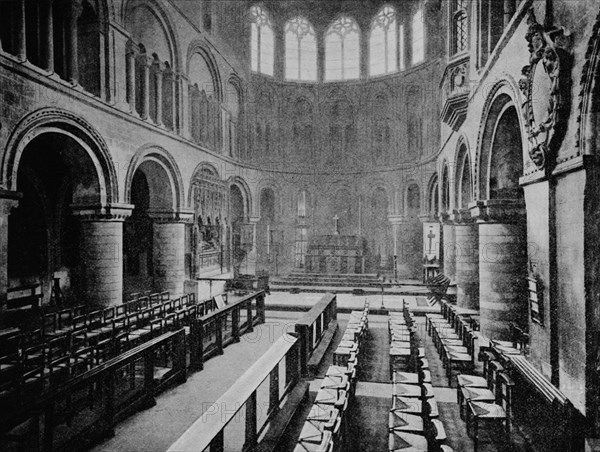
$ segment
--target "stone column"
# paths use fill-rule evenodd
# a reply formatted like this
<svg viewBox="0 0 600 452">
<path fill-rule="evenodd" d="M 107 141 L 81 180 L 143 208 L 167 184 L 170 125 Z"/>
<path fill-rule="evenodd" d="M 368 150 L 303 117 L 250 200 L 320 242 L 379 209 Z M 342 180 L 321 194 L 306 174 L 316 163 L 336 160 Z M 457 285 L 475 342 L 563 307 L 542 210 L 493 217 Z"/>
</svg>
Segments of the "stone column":
<svg viewBox="0 0 600 452">
<path fill-rule="evenodd" d="M 18 201 L 22 195 L 17 192 L 4 190 L 0 190 L 0 312 L 6 310 L 7 302 L 8 276 L 8 228 L 9 216 L 12 209 L 18 207 Z"/>
<path fill-rule="evenodd" d="M 74 215 L 81 219 L 81 239 L 80 243 L 81 257 L 81 278 L 83 301 L 89 305 L 109 306 L 121 304 L 123 300 L 123 222 L 131 213 L 133 206 L 124 204 L 115 204 L 105 207 L 88 207 L 74 206 Z"/>
<path fill-rule="evenodd" d="M 527 254 L 525 209 L 524 202 L 517 200 L 487 200 L 470 203 L 471 216 L 478 222 L 479 235 L 479 299 L 481 330 L 486 337 L 502 340 L 511 340 L 509 327 L 511 323 L 522 324 L 527 318 Z"/>
<path fill-rule="evenodd" d="M 257 242 L 257 227 L 260 217 L 249 217 L 249 223 L 253 225 L 253 230 L 252 249 L 248 252 L 241 265 L 240 268 L 245 269 L 248 274 L 255 274 L 256 270 L 258 257 Z"/>
<path fill-rule="evenodd" d="M 189 91 L 189 80 L 187 76 L 183 74 L 178 74 L 178 82 L 176 83 L 178 90 L 177 98 L 179 99 L 178 105 L 179 113 L 176 123 L 178 124 L 176 129 L 180 135 L 187 139 L 191 139 L 191 131 L 189 125 L 189 110 L 190 106 Z"/>
<path fill-rule="evenodd" d="M 478 227 L 472 218 L 468 209 L 464 209 L 459 211 L 454 211 L 452 218 L 454 222 L 454 227 L 456 247 L 456 256 L 455 261 L 456 267 L 456 274 L 457 302 L 458 306 L 470 309 L 479 309 L 479 235 Z"/>
<path fill-rule="evenodd" d="M 410 273 L 406 259 L 406 254 L 403 246 L 399 242 L 400 227 L 404 222 L 404 215 L 389 215 L 388 219 L 392 225 L 393 241 L 394 277 L 395 279 L 410 278 Z"/>
<path fill-rule="evenodd" d="M 127 45 L 126 62 L 126 73 L 127 71 L 126 80 L 127 86 L 126 91 L 130 114 L 137 114 L 136 105 L 136 59 L 138 55 L 138 47 L 133 42 L 129 41 Z"/>
<path fill-rule="evenodd" d="M 45 0 L 45 9 L 43 10 L 44 28 L 44 37 L 45 35 L 44 43 L 46 47 L 44 57 L 44 68 L 50 72 L 54 72 L 54 43 L 53 20 L 53 0 Z"/>
<path fill-rule="evenodd" d="M 515 12 L 515 6 L 516 0 L 504 0 L 503 8 L 504 18 L 504 25 L 505 29 L 507 27 Z"/>
<path fill-rule="evenodd" d="M 141 118 L 145 120 L 150 120 L 150 68 L 154 61 L 144 53 L 138 56 L 140 62 L 142 66 L 142 93 Z"/>
<path fill-rule="evenodd" d="M 156 70 L 154 74 L 155 92 L 156 94 L 155 103 L 156 125 L 163 126 L 162 116 L 163 114 L 163 104 L 162 106 L 163 98 L 163 83 L 164 69 L 164 64 L 158 63 L 156 66 Z"/>
<path fill-rule="evenodd" d="M 72 0 L 71 2 L 69 11 L 67 12 L 68 16 L 67 29 L 68 27 L 67 50 L 67 77 L 68 81 L 75 85 L 79 84 L 78 83 L 79 70 L 78 65 L 78 19 L 82 9 L 81 0 Z"/>
<path fill-rule="evenodd" d="M 20 61 L 27 61 L 26 42 L 26 29 L 25 6 L 25 0 L 18 0 L 18 5 L 16 9 L 18 13 L 16 22 L 17 32 L 16 55 Z"/>
<path fill-rule="evenodd" d="M 443 225 L 442 241 L 443 251 L 443 274 L 449 278 L 450 278 L 451 284 L 455 284 L 456 274 L 456 250 L 455 227 L 450 220 L 448 213 L 439 214 Z"/>
<path fill-rule="evenodd" d="M 149 212 L 150 217 L 154 219 L 153 230 L 153 255 L 154 289 L 158 291 L 169 291 L 171 295 L 176 297 L 184 293 L 185 273 L 185 225 L 193 220 L 193 212 Z"/>
</svg>

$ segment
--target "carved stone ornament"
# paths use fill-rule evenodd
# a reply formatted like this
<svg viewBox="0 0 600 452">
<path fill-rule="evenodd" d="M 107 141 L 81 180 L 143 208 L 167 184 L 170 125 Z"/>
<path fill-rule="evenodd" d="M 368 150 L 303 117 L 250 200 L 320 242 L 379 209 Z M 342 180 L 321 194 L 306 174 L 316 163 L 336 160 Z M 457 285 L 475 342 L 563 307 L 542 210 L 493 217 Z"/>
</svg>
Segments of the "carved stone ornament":
<svg viewBox="0 0 600 452">
<path fill-rule="evenodd" d="M 556 153 L 564 136 L 568 119 L 570 100 L 570 76 L 572 61 L 571 55 L 567 50 L 567 41 L 562 28 L 550 27 L 545 27 L 537 22 L 533 10 L 529 9 L 528 19 L 529 28 L 526 37 L 530 54 L 530 64 L 523 67 L 519 86 L 526 99 L 523 105 L 523 111 L 529 144 L 529 156 L 539 170 L 549 169 L 554 163 Z"/>
</svg>

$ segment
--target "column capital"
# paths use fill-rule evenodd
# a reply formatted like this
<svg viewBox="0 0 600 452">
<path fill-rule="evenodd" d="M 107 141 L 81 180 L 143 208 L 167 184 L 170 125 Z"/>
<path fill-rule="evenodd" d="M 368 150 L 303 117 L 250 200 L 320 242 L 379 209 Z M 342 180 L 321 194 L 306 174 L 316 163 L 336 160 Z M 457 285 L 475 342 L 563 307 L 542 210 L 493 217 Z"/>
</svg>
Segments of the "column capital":
<svg viewBox="0 0 600 452">
<path fill-rule="evenodd" d="M 81 0 L 71 0 L 71 11 L 73 19 L 77 20 L 80 16 L 83 10 L 83 1 Z"/>
<path fill-rule="evenodd" d="M 134 42 L 133 40 L 129 39 L 128 38 L 126 45 L 126 54 L 129 55 L 137 56 L 140 52 L 139 45 Z"/>
<path fill-rule="evenodd" d="M 20 199 L 22 198 L 22 193 L 14 191 L 0 189 L 0 216 L 5 217 L 11 214 L 12 209 L 17 207 Z"/>
<path fill-rule="evenodd" d="M 79 217 L 83 221 L 103 221 L 122 222 L 131 215 L 134 206 L 130 204 L 122 204 L 115 203 L 104 206 L 94 205 L 83 205 L 77 204 L 71 205 L 73 215 Z"/>
<path fill-rule="evenodd" d="M 260 221 L 260 217 L 258 216 L 250 216 L 248 222 L 251 224 L 256 224 Z"/>
<path fill-rule="evenodd" d="M 438 219 L 440 223 L 445 224 L 449 224 L 449 225 L 453 224 L 450 218 L 450 215 L 451 211 L 440 211 L 438 214 Z"/>
<path fill-rule="evenodd" d="M 418 215 L 418 217 L 422 224 L 423 223 L 434 222 L 438 222 L 438 220 L 434 214 L 426 213 L 428 214 L 422 214 Z"/>
<path fill-rule="evenodd" d="M 465 209 L 453 210 L 448 219 L 456 225 L 465 225 L 474 223 L 474 219 L 471 215 L 471 210 L 467 208 Z"/>
<path fill-rule="evenodd" d="M 188 224 L 193 222 L 193 218 L 194 212 L 190 209 L 183 209 L 178 211 L 170 211 L 172 210 L 165 211 L 153 210 L 148 212 L 148 216 L 153 219 L 155 223 L 177 223 Z"/>
<path fill-rule="evenodd" d="M 469 204 L 469 209 L 471 213 L 471 217 L 475 219 L 478 223 L 503 223 L 507 224 L 524 222 L 526 217 L 526 208 L 523 200 L 513 199 L 490 199 L 488 200 L 478 200 Z"/>
<path fill-rule="evenodd" d="M 388 219 L 392 225 L 400 225 L 404 223 L 406 219 L 404 215 L 388 215 Z"/>
<path fill-rule="evenodd" d="M 153 63 L 152 63 L 155 67 L 158 73 L 159 72 L 162 76 L 166 71 L 167 67 L 166 63 L 155 58 L 152 58 Z"/>
<path fill-rule="evenodd" d="M 136 55 L 136 59 L 145 67 L 149 68 L 154 64 L 156 60 L 152 56 L 147 54 L 144 52 L 140 52 L 140 53 Z"/>
</svg>

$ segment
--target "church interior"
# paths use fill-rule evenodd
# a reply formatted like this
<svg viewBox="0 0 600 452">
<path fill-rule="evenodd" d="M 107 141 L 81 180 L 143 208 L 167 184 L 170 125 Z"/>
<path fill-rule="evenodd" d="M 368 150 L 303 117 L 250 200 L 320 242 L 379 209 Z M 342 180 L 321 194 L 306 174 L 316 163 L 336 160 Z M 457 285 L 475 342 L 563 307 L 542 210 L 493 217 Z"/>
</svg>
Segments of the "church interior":
<svg viewBox="0 0 600 452">
<path fill-rule="evenodd" d="M 600 160 L 600 6 L 594 0 L 2 0 L 0 10 L 0 449 L 7 451 L 440 451 L 600 451 Z"/>
</svg>

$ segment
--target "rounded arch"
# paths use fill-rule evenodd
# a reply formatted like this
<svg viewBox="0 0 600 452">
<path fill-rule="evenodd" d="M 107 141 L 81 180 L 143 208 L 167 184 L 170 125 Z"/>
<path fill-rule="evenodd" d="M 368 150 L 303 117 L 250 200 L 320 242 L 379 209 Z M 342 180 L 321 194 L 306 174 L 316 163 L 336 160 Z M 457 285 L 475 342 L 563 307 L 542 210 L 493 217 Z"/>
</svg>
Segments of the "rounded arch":
<svg viewBox="0 0 600 452">
<path fill-rule="evenodd" d="M 488 199 L 498 197 L 519 197 L 516 193 L 518 189 L 518 178 L 523 174 L 523 145 L 521 123 L 521 117 L 518 113 L 517 106 L 507 92 L 498 92 L 491 104 L 484 122 L 480 151 L 477 164 L 477 179 L 478 197 Z"/>
<path fill-rule="evenodd" d="M 421 200 L 421 193 L 419 184 L 416 181 L 412 180 L 407 184 L 403 198 L 404 200 L 404 216 L 414 215 L 418 215 L 420 213 L 422 201 Z"/>
<path fill-rule="evenodd" d="M 434 173 L 430 178 L 427 187 L 427 210 L 430 215 L 433 216 L 437 215 L 439 211 L 439 187 L 438 174 Z"/>
<path fill-rule="evenodd" d="M 487 184 L 488 180 L 489 161 L 491 154 L 492 143 L 498 118 L 503 110 L 508 104 L 518 110 L 519 101 L 518 90 L 515 83 L 510 77 L 506 76 L 507 77 L 495 83 L 490 89 L 483 107 L 479 130 L 477 145 L 477 151 L 475 156 L 473 168 L 474 184 L 474 199 L 482 199 L 488 196 Z M 520 135 L 523 136 L 522 115 L 517 114 L 518 127 Z M 521 160 L 525 151 L 521 150 Z"/>
<path fill-rule="evenodd" d="M 190 74 L 192 60 L 194 55 L 199 54 L 204 60 L 210 73 L 212 79 L 214 91 L 214 97 L 219 101 L 223 101 L 223 86 L 217 62 L 210 48 L 206 44 L 205 42 L 199 40 L 195 40 L 189 44 L 186 63 L 186 74 Z"/>
<path fill-rule="evenodd" d="M 253 205 L 252 200 L 251 191 L 246 181 L 242 178 L 238 176 L 233 176 L 228 179 L 228 183 L 229 187 L 236 186 L 240 191 L 242 195 L 244 202 L 244 217 L 248 218 L 253 215 L 252 207 Z"/>
<path fill-rule="evenodd" d="M 163 8 L 157 0 L 130 0 L 122 3 L 121 18 L 123 26 L 127 28 L 128 22 L 130 16 L 136 8 L 145 8 L 158 23 L 165 35 L 167 41 L 167 45 L 169 49 L 170 62 L 173 69 L 177 71 L 181 70 L 182 66 L 177 36 L 172 25 L 173 21 L 169 14 Z M 158 49 L 150 49 L 155 51 Z M 127 31 L 132 32 L 132 30 Z"/>
<path fill-rule="evenodd" d="M 175 159 L 163 147 L 152 145 L 145 145 L 136 152 L 130 162 L 126 176 L 125 183 L 124 201 L 129 204 L 131 200 L 131 189 L 134 176 L 138 169 L 143 170 L 149 180 L 150 196 L 151 202 L 155 202 L 156 207 L 164 209 L 170 209 L 174 212 L 178 212 L 183 206 L 185 202 L 182 177 Z"/>
<path fill-rule="evenodd" d="M 579 148 L 579 154 L 596 155 L 598 148 L 598 139 L 599 135 L 597 129 L 598 118 L 600 111 L 600 83 L 598 83 L 598 75 L 600 72 L 600 13 L 598 13 L 594 25 L 591 36 L 588 42 L 582 74 L 580 82 L 579 103 L 579 110 L 577 119 L 578 125 L 576 146 Z"/>
<path fill-rule="evenodd" d="M 262 213 L 260 211 L 260 202 L 261 194 L 264 189 L 272 189 L 275 196 L 274 203 L 275 214 L 277 218 L 281 218 L 283 197 L 281 194 L 285 192 L 278 181 L 272 178 L 267 178 L 269 179 L 262 180 L 258 185 L 256 193 L 258 194 L 254 197 L 255 203 L 255 207 L 254 211 L 257 216 L 262 216 Z"/>
<path fill-rule="evenodd" d="M 246 98 L 246 94 L 244 90 L 244 84 L 241 78 L 237 74 L 233 73 L 228 77 L 227 82 L 228 86 L 231 85 L 236 91 L 236 95 L 238 96 L 238 100 L 240 108 L 243 106 Z M 226 97 L 230 94 L 226 91 Z"/>
<path fill-rule="evenodd" d="M 450 176 L 451 178 L 450 167 L 448 161 L 444 159 L 442 163 L 441 170 L 440 195 L 440 203 L 439 207 L 441 212 L 446 213 L 450 210 L 451 206 L 451 197 Z"/>
<path fill-rule="evenodd" d="M 188 197 L 188 207 L 193 206 L 193 195 L 194 191 L 193 182 L 197 174 L 204 172 L 208 173 L 216 178 L 220 178 L 220 174 L 217 168 L 214 164 L 207 162 L 200 162 L 196 167 L 192 173 L 192 176 L 189 184 Z"/>
<path fill-rule="evenodd" d="M 97 175 L 99 185 L 98 202 L 100 206 L 106 206 L 119 201 L 117 178 L 113 162 L 107 144 L 99 133 L 84 119 L 79 116 L 64 110 L 51 108 L 43 108 L 24 117 L 17 125 L 9 137 L 1 163 L 1 185 L 10 190 L 17 191 L 17 176 L 20 160 L 24 150 L 28 143 L 38 136 L 47 133 L 56 133 L 68 136 L 80 145 L 86 152 L 93 164 Z"/>
<path fill-rule="evenodd" d="M 455 160 L 455 170 L 454 179 L 455 183 L 454 196 L 454 204 L 457 209 L 465 209 L 468 207 L 468 203 L 474 200 L 473 180 L 471 160 L 469 146 L 466 137 L 461 136 L 457 142 Z"/>
</svg>

